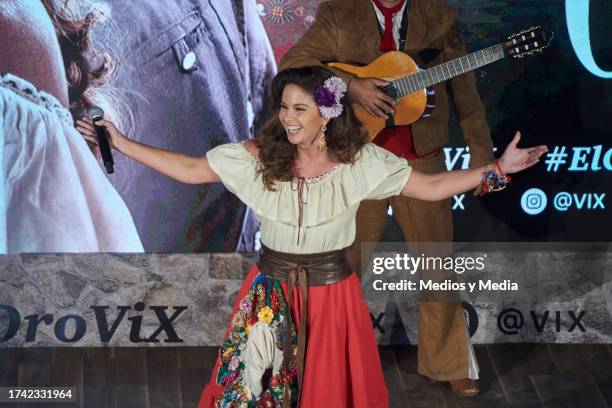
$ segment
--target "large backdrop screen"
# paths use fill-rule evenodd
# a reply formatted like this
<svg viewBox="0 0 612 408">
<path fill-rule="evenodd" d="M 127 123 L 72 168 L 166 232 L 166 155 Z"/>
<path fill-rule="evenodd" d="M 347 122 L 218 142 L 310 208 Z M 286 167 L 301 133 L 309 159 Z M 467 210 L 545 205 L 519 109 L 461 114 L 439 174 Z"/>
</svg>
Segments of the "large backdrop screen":
<svg viewBox="0 0 612 408">
<path fill-rule="evenodd" d="M 268 112 L 264 90 L 276 71 L 277 63 L 314 21 L 319 1 L 276 0 L 210 1 L 206 7 L 195 7 L 188 1 L 173 2 L 114 0 L 103 3 L 71 1 L 72 10 L 58 17 L 60 1 L 33 2 L 24 28 L 4 34 L 17 46 L 1 46 L 0 125 L 4 145 L 3 208 L 0 243 L 1 252 L 217 252 L 250 251 L 258 247 L 257 223 L 246 207 L 221 185 L 183 185 L 115 153 L 115 173 L 107 174 L 71 122 L 91 105 L 98 105 L 126 134 L 138 141 L 174 151 L 200 156 L 219 144 L 251 138 Z M 609 214 L 612 150 L 609 121 L 612 111 L 612 3 L 605 0 L 495 0 L 488 1 L 452 0 L 458 11 L 467 51 L 473 52 L 500 42 L 510 35 L 533 26 L 544 26 L 554 33 L 553 43 L 540 55 L 523 59 L 504 59 L 477 70 L 476 77 L 498 156 L 517 130 L 522 130 L 524 145 L 548 144 L 550 151 L 537 166 L 517 176 L 506 191 L 478 198 L 469 193 L 452 198 L 457 241 L 611 241 Z M 448 169 L 467 168 L 470 159 L 455 115 L 451 117 L 451 144 L 444 149 Z M 69 40 L 56 25 L 66 19 L 82 23 L 91 36 L 91 47 Z M 387 233 L 386 240 L 401 239 L 392 228 Z M 94 3 L 92 18 L 84 18 Z"/>
</svg>

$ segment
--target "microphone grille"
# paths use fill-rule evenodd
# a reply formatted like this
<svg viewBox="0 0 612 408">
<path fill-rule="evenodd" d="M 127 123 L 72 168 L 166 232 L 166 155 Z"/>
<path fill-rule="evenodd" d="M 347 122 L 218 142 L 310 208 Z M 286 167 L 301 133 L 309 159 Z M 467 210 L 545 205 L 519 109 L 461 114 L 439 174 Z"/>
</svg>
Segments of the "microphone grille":
<svg viewBox="0 0 612 408">
<path fill-rule="evenodd" d="M 90 108 L 89 108 L 87 112 L 88 113 L 88 117 L 92 120 L 102 119 L 104 115 L 104 111 L 99 107 L 98 106 L 94 106 Z"/>
</svg>

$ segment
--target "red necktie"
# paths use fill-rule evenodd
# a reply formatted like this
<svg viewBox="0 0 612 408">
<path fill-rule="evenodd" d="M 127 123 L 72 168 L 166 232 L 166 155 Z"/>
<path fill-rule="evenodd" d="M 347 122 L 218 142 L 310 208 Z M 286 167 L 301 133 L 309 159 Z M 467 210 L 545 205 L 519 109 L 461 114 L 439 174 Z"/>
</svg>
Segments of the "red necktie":
<svg viewBox="0 0 612 408">
<path fill-rule="evenodd" d="M 384 30 L 381 42 L 379 48 L 380 51 L 385 52 L 397 50 L 397 46 L 393 37 L 393 15 L 401 10 L 405 0 L 400 1 L 396 6 L 389 8 L 385 7 L 381 4 L 380 0 L 372 0 L 378 9 L 383 13 L 385 22 Z"/>
</svg>

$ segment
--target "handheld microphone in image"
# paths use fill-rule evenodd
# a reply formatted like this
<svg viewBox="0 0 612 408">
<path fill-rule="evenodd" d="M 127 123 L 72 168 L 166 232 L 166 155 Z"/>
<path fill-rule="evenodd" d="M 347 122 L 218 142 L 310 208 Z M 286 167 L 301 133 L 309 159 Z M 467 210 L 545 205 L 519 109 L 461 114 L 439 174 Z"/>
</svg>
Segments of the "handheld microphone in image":
<svg viewBox="0 0 612 408">
<path fill-rule="evenodd" d="M 97 120 L 103 119 L 104 111 L 100 107 L 94 106 L 87 110 L 89 118 L 93 121 L 96 132 L 96 138 L 104 165 L 108 174 L 114 173 L 114 163 L 111 149 L 109 141 L 109 135 L 105 128 L 96 124 Z"/>
</svg>

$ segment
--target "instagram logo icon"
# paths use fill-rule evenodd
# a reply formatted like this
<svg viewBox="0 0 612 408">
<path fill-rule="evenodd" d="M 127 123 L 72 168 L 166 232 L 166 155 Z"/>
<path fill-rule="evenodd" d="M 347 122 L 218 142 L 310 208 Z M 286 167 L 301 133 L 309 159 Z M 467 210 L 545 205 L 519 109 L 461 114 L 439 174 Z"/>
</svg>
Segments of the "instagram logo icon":
<svg viewBox="0 0 612 408">
<path fill-rule="evenodd" d="M 545 193 L 541 190 L 537 188 L 532 188 L 524 192 L 521 198 L 521 206 L 525 213 L 531 215 L 535 215 L 539 214 L 544 211 L 547 205 L 547 197 Z"/>
</svg>

